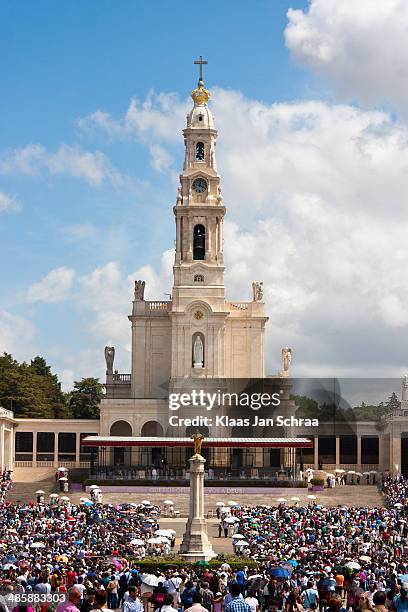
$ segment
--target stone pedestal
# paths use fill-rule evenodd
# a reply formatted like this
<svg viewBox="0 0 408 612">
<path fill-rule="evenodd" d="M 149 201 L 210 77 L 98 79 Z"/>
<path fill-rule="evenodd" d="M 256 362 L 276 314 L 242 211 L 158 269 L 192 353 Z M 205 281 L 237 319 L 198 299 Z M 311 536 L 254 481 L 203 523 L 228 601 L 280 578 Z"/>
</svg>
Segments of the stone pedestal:
<svg viewBox="0 0 408 612">
<path fill-rule="evenodd" d="M 204 517 L 204 469 L 205 459 L 200 455 L 195 455 L 189 459 L 190 467 L 190 499 L 189 516 L 180 549 L 180 555 L 187 560 L 194 562 L 202 560 L 209 560 L 216 556 L 212 548 L 207 532 L 206 521 Z"/>
</svg>

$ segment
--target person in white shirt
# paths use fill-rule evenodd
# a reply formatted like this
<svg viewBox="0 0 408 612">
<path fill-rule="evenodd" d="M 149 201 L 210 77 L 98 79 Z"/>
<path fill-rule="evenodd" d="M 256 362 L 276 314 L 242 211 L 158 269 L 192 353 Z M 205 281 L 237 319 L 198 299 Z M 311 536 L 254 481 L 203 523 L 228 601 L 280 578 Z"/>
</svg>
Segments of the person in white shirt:
<svg viewBox="0 0 408 612">
<path fill-rule="evenodd" d="M 167 589 L 167 593 L 172 596 L 172 602 L 175 607 L 177 607 L 179 600 L 179 592 L 180 586 L 182 582 L 182 578 L 179 576 L 173 576 L 170 571 L 166 577 L 166 579 L 163 586 Z"/>
<path fill-rule="evenodd" d="M 250 606 L 251 610 L 251 612 L 257 612 L 259 607 L 259 603 L 257 598 L 254 595 L 253 591 L 250 591 L 249 596 L 245 597 L 245 602 Z"/>
<path fill-rule="evenodd" d="M 137 588 L 134 586 L 130 586 L 128 592 L 128 597 L 124 603 L 122 609 L 123 612 L 143 612 L 143 605 L 137 596 Z"/>
<path fill-rule="evenodd" d="M 163 606 L 162 604 L 161 608 L 161 612 L 178 612 L 178 608 L 172 606 L 173 598 L 169 593 L 164 596 Z"/>
</svg>

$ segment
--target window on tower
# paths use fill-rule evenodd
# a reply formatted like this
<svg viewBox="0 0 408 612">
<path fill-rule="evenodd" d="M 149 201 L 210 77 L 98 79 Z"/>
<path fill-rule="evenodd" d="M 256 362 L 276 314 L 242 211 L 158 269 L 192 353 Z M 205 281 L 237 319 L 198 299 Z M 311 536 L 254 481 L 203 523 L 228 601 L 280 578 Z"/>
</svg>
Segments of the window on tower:
<svg viewBox="0 0 408 612">
<path fill-rule="evenodd" d="M 204 143 L 202 142 L 198 142 L 196 145 L 196 161 L 204 161 L 205 157 L 205 150 Z"/>
<path fill-rule="evenodd" d="M 193 260 L 205 260 L 205 228 L 202 224 L 198 224 L 194 227 L 193 236 Z"/>
</svg>

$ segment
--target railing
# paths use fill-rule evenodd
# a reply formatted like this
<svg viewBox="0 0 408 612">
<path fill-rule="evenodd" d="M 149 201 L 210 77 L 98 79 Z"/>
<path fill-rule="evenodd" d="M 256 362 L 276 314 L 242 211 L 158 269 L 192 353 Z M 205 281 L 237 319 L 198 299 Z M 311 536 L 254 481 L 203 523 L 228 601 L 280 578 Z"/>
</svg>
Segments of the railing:
<svg viewBox="0 0 408 612">
<path fill-rule="evenodd" d="M 27 468 L 32 467 L 32 461 L 15 461 L 14 463 L 14 467 L 17 468 Z"/>
<path fill-rule="evenodd" d="M 169 301 L 147 301 L 146 304 L 148 305 L 148 309 L 154 311 L 161 311 L 165 310 L 166 311 L 170 309 L 170 305 L 173 303 Z"/>
<path fill-rule="evenodd" d="M 240 311 L 244 310 L 248 310 L 249 306 L 249 303 L 247 302 L 230 302 L 229 305 L 230 309 L 233 310 Z"/>
<path fill-rule="evenodd" d="M 123 374 L 115 373 L 114 375 L 113 373 L 113 378 L 114 382 L 125 383 L 130 383 L 131 381 L 131 374 Z"/>
<path fill-rule="evenodd" d="M 14 417 L 14 413 L 11 411 L 0 407 L 0 418 L 6 418 L 13 419 Z"/>
</svg>

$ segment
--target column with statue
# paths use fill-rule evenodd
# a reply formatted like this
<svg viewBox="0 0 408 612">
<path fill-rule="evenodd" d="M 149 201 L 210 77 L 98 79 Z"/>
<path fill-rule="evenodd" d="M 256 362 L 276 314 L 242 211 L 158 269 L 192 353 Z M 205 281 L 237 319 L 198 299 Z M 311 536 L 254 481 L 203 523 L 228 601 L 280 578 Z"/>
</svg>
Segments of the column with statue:
<svg viewBox="0 0 408 612">
<path fill-rule="evenodd" d="M 186 559 L 194 562 L 202 560 L 207 561 L 216 556 L 214 552 L 208 536 L 207 529 L 206 520 L 204 516 L 204 465 L 206 461 L 201 454 L 201 448 L 204 437 L 198 431 L 191 437 L 194 441 L 194 455 L 189 459 L 190 467 L 190 495 L 189 516 L 187 521 L 186 528 L 180 548 L 180 555 Z"/>
</svg>

